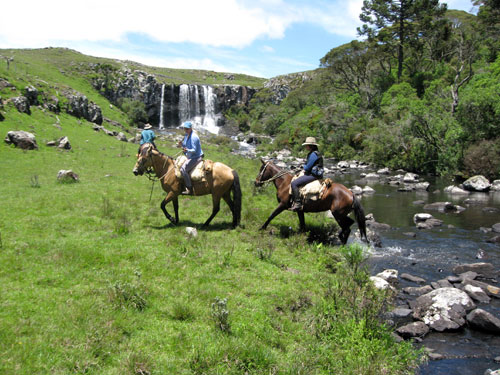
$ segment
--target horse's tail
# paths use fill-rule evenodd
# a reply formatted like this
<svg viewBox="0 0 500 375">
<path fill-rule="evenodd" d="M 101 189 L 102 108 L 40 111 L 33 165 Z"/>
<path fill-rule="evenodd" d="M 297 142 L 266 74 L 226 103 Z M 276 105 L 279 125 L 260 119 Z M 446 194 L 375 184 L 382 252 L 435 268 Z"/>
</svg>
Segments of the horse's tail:
<svg viewBox="0 0 500 375">
<path fill-rule="evenodd" d="M 233 226 L 235 227 L 239 225 L 241 217 L 242 199 L 242 194 L 238 175 L 236 171 L 232 169 L 233 179 L 232 189 L 233 195 Z"/>
<path fill-rule="evenodd" d="M 360 236 L 361 240 L 365 239 L 366 242 L 369 242 L 367 238 L 366 229 L 366 222 L 365 213 L 363 208 L 358 198 L 353 193 L 353 205 L 354 215 L 360 232 Z"/>
</svg>

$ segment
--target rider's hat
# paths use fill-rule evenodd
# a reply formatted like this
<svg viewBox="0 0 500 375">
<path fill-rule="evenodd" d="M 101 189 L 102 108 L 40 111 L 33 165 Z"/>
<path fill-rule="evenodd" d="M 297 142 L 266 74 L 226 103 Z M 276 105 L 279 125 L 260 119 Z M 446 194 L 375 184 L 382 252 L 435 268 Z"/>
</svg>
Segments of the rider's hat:
<svg viewBox="0 0 500 375">
<path fill-rule="evenodd" d="M 149 123 L 145 125 L 144 128 L 146 130 L 153 128 L 152 127 Z"/>
<path fill-rule="evenodd" d="M 311 145 L 319 146 L 314 137 L 307 137 L 305 141 L 302 145 L 302 146 Z"/>
<path fill-rule="evenodd" d="M 183 128 L 188 128 L 188 129 L 192 128 L 192 123 L 189 121 L 184 122 L 181 126 Z"/>
</svg>

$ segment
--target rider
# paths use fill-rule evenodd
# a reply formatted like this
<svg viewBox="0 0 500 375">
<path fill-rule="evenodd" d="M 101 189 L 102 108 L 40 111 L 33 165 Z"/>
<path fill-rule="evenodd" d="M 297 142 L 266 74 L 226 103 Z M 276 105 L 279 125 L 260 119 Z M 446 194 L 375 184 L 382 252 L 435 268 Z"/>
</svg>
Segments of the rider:
<svg viewBox="0 0 500 375">
<path fill-rule="evenodd" d="M 156 138 L 155 134 L 152 129 L 152 126 L 148 123 L 144 126 L 144 129 L 141 133 L 140 146 L 141 146 L 146 143 L 150 143 L 156 148 L 157 148 L 154 142 L 155 137 Z"/>
<path fill-rule="evenodd" d="M 193 133 L 192 124 L 189 120 L 181 124 L 185 131 L 185 135 L 183 140 L 179 142 L 183 149 L 184 154 L 186 155 L 187 159 L 184 163 L 180 169 L 180 171 L 184 179 L 186 189 L 180 194 L 187 195 L 192 195 L 193 191 L 191 179 L 189 173 L 200 161 L 202 161 L 204 155 L 201 146 L 200 140 L 197 134 L 194 131 Z"/>
<path fill-rule="evenodd" d="M 303 167 L 304 175 L 301 176 L 292 181 L 291 185 L 292 191 L 292 196 L 293 204 L 289 209 L 295 212 L 303 209 L 303 205 L 300 197 L 299 188 L 317 179 L 323 179 L 323 159 L 318 150 L 318 145 L 314 137 L 307 137 L 305 142 L 302 144 L 309 152 L 306 159 L 306 163 Z"/>
</svg>

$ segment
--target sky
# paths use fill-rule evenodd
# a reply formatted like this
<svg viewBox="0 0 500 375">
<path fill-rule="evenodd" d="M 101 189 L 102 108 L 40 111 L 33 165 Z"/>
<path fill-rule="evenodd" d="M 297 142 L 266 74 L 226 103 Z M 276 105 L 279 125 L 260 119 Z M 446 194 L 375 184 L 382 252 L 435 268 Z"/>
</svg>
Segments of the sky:
<svg viewBox="0 0 500 375">
<path fill-rule="evenodd" d="M 2 19 L 0 23 L 0 48 L 24 48 L 67 47 L 92 56 L 129 60 L 157 67 L 212 70 L 217 72 L 240 73 L 265 78 L 318 68 L 321 59 L 333 48 L 357 38 L 356 29 L 360 25 L 359 16 L 363 0 L 133 0 L 90 0 L 75 2 L 68 0 L 25 0 L 20 3 L 8 1 L 2 3 Z M 473 12 L 472 0 L 447 0 L 448 9 L 456 9 Z"/>
</svg>

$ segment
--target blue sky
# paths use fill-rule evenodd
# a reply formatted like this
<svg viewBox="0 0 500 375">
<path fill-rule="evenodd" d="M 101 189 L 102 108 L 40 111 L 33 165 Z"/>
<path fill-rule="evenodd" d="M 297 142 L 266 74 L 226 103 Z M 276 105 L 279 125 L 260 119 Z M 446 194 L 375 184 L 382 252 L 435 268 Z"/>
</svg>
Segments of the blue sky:
<svg viewBox="0 0 500 375">
<path fill-rule="evenodd" d="M 122 0 L 88 0 L 76 3 L 66 0 L 26 0 L 21 3 L 7 1 L 2 4 L 2 20 L 0 24 L 0 48 L 19 48 L 68 47 L 89 55 L 109 58 L 126 59 L 153 66 L 175 68 L 214 70 L 220 72 L 243 73 L 265 78 L 317 68 L 320 60 L 329 50 L 356 38 L 356 27 L 360 26 L 359 15 L 363 0 L 162 0 L 144 0 L 140 1 Z M 472 12 L 472 0 L 447 0 L 448 8 Z"/>
</svg>

